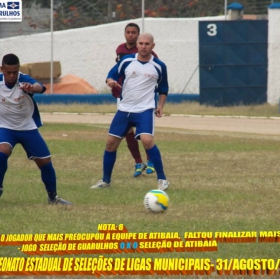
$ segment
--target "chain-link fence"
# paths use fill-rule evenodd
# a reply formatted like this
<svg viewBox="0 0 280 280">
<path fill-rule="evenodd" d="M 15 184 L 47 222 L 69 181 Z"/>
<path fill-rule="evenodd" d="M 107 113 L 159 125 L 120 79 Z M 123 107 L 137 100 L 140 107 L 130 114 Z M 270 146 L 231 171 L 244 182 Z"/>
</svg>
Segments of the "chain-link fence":
<svg viewBox="0 0 280 280">
<path fill-rule="evenodd" d="M 224 15 L 225 4 L 229 4 L 234 1 L 224 0 L 188 0 L 184 1 L 174 0 L 131 0 L 121 1 L 109 0 L 24 0 L 22 4 L 23 6 L 23 20 L 22 24 L 9 23 L 4 25 L 0 23 L 0 30 L 1 38 L 45 32 L 50 31 L 50 20 L 51 14 L 50 9 L 52 1 L 53 5 L 53 29 L 56 31 L 98 25 L 118 21 L 131 20 L 144 17 L 165 18 L 179 18 L 202 17 Z M 275 0 L 240 0 L 239 3 L 243 5 L 245 14 L 250 14 L 262 16 L 267 15 L 267 7 Z M 141 10 L 144 6 L 144 11 Z"/>
<path fill-rule="evenodd" d="M 115 48 L 124 41 L 124 27 L 129 22 L 136 22 L 143 31 L 152 33 L 155 37 L 156 46 L 155 51 L 168 67 L 169 80 L 171 93 L 199 93 L 198 67 L 199 63 L 198 52 L 198 21 L 210 19 L 225 20 L 225 0 L 205 1 L 207 0 L 168 1 L 161 0 L 151 1 L 145 0 L 145 10 L 142 11 L 141 1 L 131 0 L 124 1 L 104 0 L 95 1 L 85 0 L 53 0 L 53 12 L 51 13 L 49 1 L 37 0 L 38 1 L 25 0 L 23 4 L 23 21 L 19 23 L 0 23 L 0 34 L 1 56 L 9 52 L 14 52 L 19 56 L 22 64 L 29 63 L 55 60 L 61 62 L 62 72 L 61 77 L 71 74 L 80 77 L 100 92 L 109 92 L 104 82 L 108 70 L 113 66 L 115 59 Z M 267 7 L 274 1 L 270 0 L 245 0 L 240 2 L 244 7 L 244 16 L 249 13 L 254 19 L 267 17 Z M 53 13 L 53 33 L 50 30 L 50 18 Z M 144 21 L 142 15 L 145 15 Z"/>
</svg>

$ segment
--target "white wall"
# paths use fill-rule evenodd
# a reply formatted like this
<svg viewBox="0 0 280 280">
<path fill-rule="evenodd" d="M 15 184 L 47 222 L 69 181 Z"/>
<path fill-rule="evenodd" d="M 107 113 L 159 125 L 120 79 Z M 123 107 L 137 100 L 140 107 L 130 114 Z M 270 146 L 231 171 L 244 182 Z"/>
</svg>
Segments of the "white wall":
<svg viewBox="0 0 280 280">
<path fill-rule="evenodd" d="M 268 103 L 275 104 L 279 103 L 280 93 L 280 9 L 269 9 L 268 12 L 269 17 L 268 26 L 268 39 L 269 37 L 268 44 L 268 87 L 267 89 Z"/>
<path fill-rule="evenodd" d="M 125 21 L 90 27 L 54 32 L 53 39 L 54 44 L 53 49 L 53 59 L 61 61 L 62 69 L 62 76 L 69 74 L 73 74 L 85 79 L 100 92 L 110 92 L 105 84 L 105 79 L 108 72 L 115 62 L 115 49 L 119 44 L 124 42 L 124 29 L 127 23 L 132 22 L 138 23 L 141 29 L 142 25 L 142 19 Z M 199 72 L 197 68 L 199 63 L 198 51 L 198 20 L 224 20 L 224 16 L 218 17 L 190 18 L 146 18 L 144 23 L 145 32 L 149 32 L 154 35 L 156 45 L 154 50 L 158 55 L 167 65 L 169 78 L 170 93 L 181 93 L 185 87 L 185 93 L 199 93 Z M 50 61 L 51 57 L 51 34 L 48 32 L 39 34 L 0 39 L 0 57 L 8 53 L 14 53 L 20 57 L 21 64 L 46 61 Z"/>
</svg>

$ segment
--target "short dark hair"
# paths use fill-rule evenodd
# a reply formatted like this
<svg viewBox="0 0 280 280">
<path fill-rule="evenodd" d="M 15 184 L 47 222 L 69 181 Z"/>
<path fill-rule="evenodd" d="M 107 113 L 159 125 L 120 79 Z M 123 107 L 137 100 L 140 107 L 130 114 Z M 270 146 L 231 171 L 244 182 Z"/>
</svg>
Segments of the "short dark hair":
<svg viewBox="0 0 280 280">
<path fill-rule="evenodd" d="M 128 23 L 125 28 L 125 30 L 129 27 L 135 27 L 137 29 L 139 34 L 140 34 L 140 27 L 135 23 Z"/>
<path fill-rule="evenodd" d="M 11 53 L 12 54 L 7 54 L 4 56 L 3 57 L 2 62 L 2 66 L 5 65 L 20 65 L 20 63 L 19 59 L 16 55 Z"/>
</svg>

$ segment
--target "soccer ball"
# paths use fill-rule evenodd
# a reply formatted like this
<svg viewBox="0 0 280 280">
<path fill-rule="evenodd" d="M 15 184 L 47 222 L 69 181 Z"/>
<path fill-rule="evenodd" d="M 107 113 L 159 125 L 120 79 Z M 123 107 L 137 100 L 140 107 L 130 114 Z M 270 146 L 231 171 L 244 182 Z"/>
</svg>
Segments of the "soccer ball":
<svg viewBox="0 0 280 280">
<path fill-rule="evenodd" d="M 167 194 L 164 191 L 160 190 L 151 190 L 145 195 L 144 200 L 144 204 L 145 208 L 153 212 L 158 213 L 163 212 L 167 210 L 169 205 L 169 198 Z"/>
</svg>

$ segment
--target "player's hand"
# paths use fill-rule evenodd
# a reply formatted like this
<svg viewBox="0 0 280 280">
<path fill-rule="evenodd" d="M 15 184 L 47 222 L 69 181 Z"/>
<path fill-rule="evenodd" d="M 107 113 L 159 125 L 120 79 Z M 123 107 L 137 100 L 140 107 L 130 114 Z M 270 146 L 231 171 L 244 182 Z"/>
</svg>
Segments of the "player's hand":
<svg viewBox="0 0 280 280">
<path fill-rule="evenodd" d="M 26 92 L 33 92 L 34 90 L 34 86 L 32 84 L 28 83 L 19 83 L 19 89 L 21 89 Z"/>
<path fill-rule="evenodd" d="M 161 108 L 157 108 L 156 110 L 155 108 L 155 113 L 156 117 L 162 117 L 163 113 L 163 110 Z"/>
<path fill-rule="evenodd" d="M 107 82 L 107 86 L 111 88 L 111 89 L 115 88 L 120 89 L 123 87 L 115 81 L 114 80 L 110 80 L 108 81 Z"/>
</svg>

